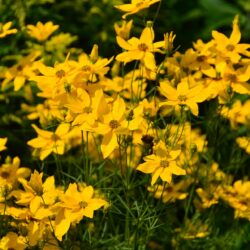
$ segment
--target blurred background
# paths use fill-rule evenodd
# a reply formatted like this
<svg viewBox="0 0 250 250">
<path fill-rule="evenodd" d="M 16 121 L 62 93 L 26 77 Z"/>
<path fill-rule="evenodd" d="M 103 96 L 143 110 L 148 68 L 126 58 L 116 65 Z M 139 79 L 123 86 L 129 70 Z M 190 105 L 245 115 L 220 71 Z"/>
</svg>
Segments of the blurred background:
<svg viewBox="0 0 250 250">
<path fill-rule="evenodd" d="M 39 21 L 43 22 L 52 21 L 56 24 L 60 24 L 60 32 L 70 33 L 78 38 L 73 43 L 74 47 L 82 48 L 88 53 L 95 42 L 100 46 L 100 54 L 103 56 L 111 56 L 120 50 L 115 42 L 115 34 L 113 26 L 115 22 L 121 21 L 122 13 L 113 6 L 117 4 L 128 3 L 131 1 L 113 0 L 0 0 L 0 22 L 13 21 L 15 27 L 22 29 L 27 24 L 34 24 Z M 175 42 L 175 47 L 182 51 L 191 46 L 193 41 L 201 38 L 205 41 L 211 39 L 211 31 L 215 29 L 229 35 L 231 31 L 231 24 L 235 15 L 239 13 L 242 36 L 242 42 L 250 42 L 250 0 L 194 0 L 190 1 L 182 0 L 162 0 L 159 9 L 159 4 L 154 4 L 150 8 L 127 18 L 134 20 L 134 27 L 132 31 L 132 35 L 139 35 L 147 20 L 155 20 L 154 28 L 158 39 L 162 39 L 165 32 L 174 31 L 177 36 Z M 25 38 L 20 37 L 14 41 L 8 40 L 13 45 L 11 49 L 20 48 Z M 4 54 L 9 54 L 7 47 Z M 14 45 L 19 42 L 18 46 Z"/>
</svg>

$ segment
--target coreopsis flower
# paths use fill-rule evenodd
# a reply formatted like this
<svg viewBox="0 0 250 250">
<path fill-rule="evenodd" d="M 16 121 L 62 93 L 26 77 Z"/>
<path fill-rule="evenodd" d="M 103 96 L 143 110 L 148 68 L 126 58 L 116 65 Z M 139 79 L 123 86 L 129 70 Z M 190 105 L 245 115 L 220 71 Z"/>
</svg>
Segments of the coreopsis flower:
<svg viewBox="0 0 250 250">
<path fill-rule="evenodd" d="M 78 88 L 77 90 L 77 94 L 76 96 L 70 95 L 68 98 L 67 104 L 65 105 L 74 115 L 73 121 L 72 122 L 72 126 L 78 126 L 80 130 L 87 131 L 92 131 L 99 115 L 99 113 L 98 115 L 99 105 L 101 105 L 101 100 L 103 97 L 104 99 L 102 90 L 98 90 L 96 91 L 94 96 L 91 97 L 85 90 Z"/>
<path fill-rule="evenodd" d="M 133 37 L 126 41 L 122 37 L 118 36 L 116 38 L 118 45 L 126 51 L 121 53 L 116 56 L 116 60 L 119 61 L 126 63 L 130 62 L 134 60 L 138 60 L 145 65 L 145 67 L 151 70 L 155 70 L 156 68 L 156 64 L 154 56 L 155 51 L 156 52 L 161 52 L 160 48 L 164 47 L 165 43 L 164 41 L 157 42 L 153 43 L 154 39 L 154 31 L 150 24 L 142 31 L 140 38 Z"/>
<path fill-rule="evenodd" d="M 249 51 L 246 51 L 250 48 L 250 44 L 241 44 L 239 43 L 241 39 L 241 33 L 239 29 L 238 22 L 239 17 L 236 15 L 233 21 L 233 29 L 231 34 L 229 38 L 227 37 L 223 34 L 217 31 L 212 31 L 212 35 L 215 42 L 215 46 L 217 51 L 218 51 L 219 56 L 220 56 L 226 59 L 230 59 L 233 63 L 238 63 L 241 57 L 241 55 L 245 55 L 249 54 Z"/>
<path fill-rule="evenodd" d="M 8 148 L 5 146 L 7 142 L 8 139 L 6 138 L 0 138 L 0 152 L 6 149 Z"/>
<path fill-rule="evenodd" d="M 208 208 L 212 206 L 213 205 L 218 203 L 218 197 L 215 196 L 216 192 L 215 192 L 216 187 L 210 186 L 212 187 L 208 186 L 210 187 L 206 187 L 206 189 L 201 188 L 197 188 L 196 191 L 200 198 L 202 202 L 202 208 Z"/>
<path fill-rule="evenodd" d="M 161 141 L 160 141 L 155 148 L 153 154 L 144 157 L 143 159 L 145 162 L 141 164 L 136 169 L 144 173 L 148 173 L 152 174 L 151 186 L 155 184 L 159 177 L 165 182 L 171 183 L 172 179 L 172 175 L 185 175 L 186 171 L 178 166 L 177 165 L 176 160 L 179 155 L 180 155 L 181 151 L 178 149 L 171 149 L 167 148 L 165 144 Z"/>
<path fill-rule="evenodd" d="M 22 58 L 18 63 L 7 70 L 6 71 L 3 75 L 4 79 L 2 83 L 2 88 L 6 87 L 10 81 L 13 81 L 14 85 L 14 91 L 17 91 L 23 87 L 26 81 L 35 76 L 34 70 L 36 69 L 35 66 L 34 61 L 40 56 L 40 52 L 36 51 L 37 52 L 32 53 L 27 56 Z"/>
<path fill-rule="evenodd" d="M 143 9 L 145 9 L 149 7 L 153 4 L 158 2 L 161 0 L 131 0 L 131 3 L 129 4 L 115 5 L 114 7 L 124 12 L 128 12 L 121 17 L 124 19 L 129 15 L 135 14 L 136 13 Z"/>
<path fill-rule="evenodd" d="M 0 23 L 0 38 L 2 38 L 6 36 L 11 34 L 15 34 L 17 31 L 17 29 L 10 29 L 11 25 L 12 27 L 12 22 L 8 22 L 4 24 L 2 23 Z"/>
<path fill-rule="evenodd" d="M 14 188 L 12 189 L 16 188 L 18 181 L 19 178 L 27 178 L 30 174 L 30 169 L 25 167 L 20 167 L 20 160 L 18 157 L 14 157 L 11 163 L 11 159 L 7 159 L 6 163 L 2 164 L 0 167 L 0 187 L 8 186 L 10 189 Z"/>
<path fill-rule="evenodd" d="M 250 221 L 250 181 L 237 180 L 239 181 L 235 181 L 233 185 L 229 185 L 221 187 L 219 193 L 220 198 L 221 198 L 232 207 L 235 209 L 235 218 L 245 218 Z"/>
<path fill-rule="evenodd" d="M 69 57 L 69 53 L 63 63 L 57 63 L 52 67 L 45 66 L 43 63 L 39 63 L 39 65 L 37 65 L 37 69 L 39 70 L 42 75 L 34 76 L 29 79 L 35 81 L 36 81 L 39 88 L 42 92 L 37 94 L 40 96 L 46 98 L 54 98 L 62 95 L 68 92 L 70 92 L 72 87 L 73 87 L 72 83 L 78 72 L 76 66 L 71 64 L 68 59 Z"/>
<path fill-rule="evenodd" d="M 43 130 L 39 128 L 35 125 L 33 123 L 32 127 L 37 131 L 38 137 L 30 140 L 27 143 L 28 145 L 33 147 L 34 148 L 39 149 L 40 160 L 43 160 L 53 152 L 53 153 L 61 155 L 64 154 L 65 148 L 65 140 L 70 128 L 70 124 L 60 124 L 54 132 Z"/>
<path fill-rule="evenodd" d="M 236 137 L 236 141 L 239 146 L 240 147 L 244 149 L 249 155 L 250 153 L 250 137 L 238 137 L 237 139 Z"/>
<path fill-rule="evenodd" d="M 115 23 L 114 26 L 115 31 L 117 36 L 118 36 L 124 39 L 125 40 L 127 40 L 130 36 L 130 31 L 132 27 L 133 21 L 133 20 L 128 21 L 130 22 L 126 22 L 124 19 L 121 26 L 118 25 L 118 23 Z"/>
<path fill-rule="evenodd" d="M 91 55 L 88 55 L 84 53 L 79 56 L 78 61 L 78 67 L 79 73 L 76 79 L 75 78 L 76 85 L 83 82 L 88 83 L 94 83 L 98 81 L 100 77 L 101 78 L 109 71 L 109 67 L 107 65 L 113 60 L 113 56 L 109 59 L 105 58 L 100 58 L 98 52 L 98 47 L 95 43 L 90 54 Z"/>
<path fill-rule="evenodd" d="M 27 25 L 27 30 L 29 35 L 34 38 L 40 42 L 47 40 L 50 35 L 59 28 L 59 25 L 54 25 L 51 21 L 44 24 L 39 21 L 36 25 Z"/>
<path fill-rule="evenodd" d="M 52 222 L 51 220 L 51 224 L 49 224 L 42 220 L 43 221 L 32 221 L 31 219 L 24 229 L 27 231 L 26 241 L 27 243 L 30 247 L 34 247 L 39 245 L 39 247 L 45 250 L 59 250 L 60 248 L 58 244 L 58 242 L 52 232 L 54 232 L 53 231 L 51 227 Z"/>
<path fill-rule="evenodd" d="M 26 243 L 25 237 L 19 235 L 13 232 L 8 232 L 7 235 L 6 235 L 0 239 L 0 249 L 14 249 L 23 250 L 27 248 L 28 247 Z"/>
<path fill-rule="evenodd" d="M 179 84 L 178 83 L 177 88 L 173 88 L 170 84 L 169 81 L 161 82 L 160 85 L 159 90 L 161 94 L 165 96 L 167 100 L 160 103 L 159 105 L 161 106 L 165 105 L 174 106 L 180 105 L 178 106 L 187 106 L 190 110 L 195 116 L 198 116 L 198 104 L 196 103 L 200 103 L 202 102 L 206 99 L 207 95 L 207 93 L 205 93 L 203 85 L 199 84 L 196 86 L 191 88 L 189 85 L 189 79 L 187 78 L 183 78 Z"/>
<path fill-rule="evenodd" d="M 94 194 L 94 190 L 92 186 L 80 187 L 78 188 L 76 183 L 72 183 L 74 184 L 70 184 L 64 195 L 61 195 L 60 202 L 56 204 L 55 209 L 60 210 L 56 217 L 54 226 L 55 232 L 56 237 L 61 240 L 63 235 L 67 232 L 72 222 L 79 223 L 83 218 L 85 216 L 92 219 L 94 215 L 94 211 L 106 205 L 108 202 L 103 199 L 95 198 Z"/>
<path fill-rule="evenodd" d="M 119 135 L 123 135 L 128 133 L 128 122 L 126 119 L 126 106 L 124 100 L 120 97 L 118 97 L 113 103 L 107 113 L 107 110 L 100 119 L 100 121 L 97 126 L 94 130 L 97 134 L 99 134 L 103 135 L 103 137 L 101 145 L 101 150 L 104 158 L 106 158 L 119 146 L 118 143 L 118 139 Z"/>
<path fill-rule="evenodd" d="M 16 190 L 11 193 L 16 199 L 16 204 L 24 206 L 29 206 L 31 213 L 34 214 L 38 213 L 39 219 L 48 218 L 48 216 L 52 214 L 47 207 L 47 210 L 42 209 L 42 211 L 38 211 L 39 209 L 49 205 L 53 205 L 55 202 L 58 195 L 58 191 L 55 187 L 55 183 L 54 176 L 49 177 L 43 182 L 42 178 L 44 173 L 39 173 L 35 170 L 31 176 L 29 181 L 25 180 L 27 179 L 20 178 L 19 181 L 22 185 L 25 191 L 20 190 Z"/>
</svg>

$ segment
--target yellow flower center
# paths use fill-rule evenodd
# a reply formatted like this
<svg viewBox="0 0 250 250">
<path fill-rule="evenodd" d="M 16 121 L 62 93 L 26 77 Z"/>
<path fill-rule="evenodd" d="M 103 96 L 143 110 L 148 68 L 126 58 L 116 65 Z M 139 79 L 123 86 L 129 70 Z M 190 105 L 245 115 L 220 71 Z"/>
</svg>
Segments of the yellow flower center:
<svg viewBox="0 0 250 250">
<path fill-rule="evenodd" d="M 59 70 L 56 72 L 56 76 L 59 78 L 63 78 L 66 74 L 64 70 Z"/>
<path fill-rule="evenodd" d="M 179 101 L 184 102 L 188 99 L 187 98 L 185 95 L 179 95 L 178 98 Z"/>
<path fill-rule="evenodd" d="M 2 171 L 4 172 L 1 172 L 0 176 L 4 179 L 7 179 L 10 175 L 10 173 L 6 171 Z"/>
<path fill-rule="evenodd" d="M 226 47 L 227 50 L 229 51 L 233 51 L 235 48 L 235 46 L 231 44 L 228 44 Z"/>
<path fill-rule="evenodd" d="M 82 202 L 79 202 L 79 206 L 84 209 L 85 208 L 88 206 L 88 203 L 84 201 L 80 201 Z"/>
<path fill-rule="evenodd" d="M 116 120 L 112 120 L 109 122 L 109 126 L 113 129 L 115 129 L 119 127 L 120 126 L 118 121 Z"/>
<path fill-rule="evenodd" d="M 169 166 L 169 161 L 165 160 L 161 160 L 160 162 L 160 166 L 161 168 L 165 168 Z"/>
<path fill-rule="evenodd" d="M 140 43 L 138 46 L 138 49 L 145 52 L 146 51 L 148 50 L 148 46 L 144 43 Z"/>
</svg>

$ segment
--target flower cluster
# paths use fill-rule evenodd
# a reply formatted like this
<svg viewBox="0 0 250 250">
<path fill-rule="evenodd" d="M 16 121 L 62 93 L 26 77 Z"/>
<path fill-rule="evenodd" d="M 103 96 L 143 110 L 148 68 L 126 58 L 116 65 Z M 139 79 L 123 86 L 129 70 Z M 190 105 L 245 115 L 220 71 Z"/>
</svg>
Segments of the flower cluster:
<svg viewBox="0 0 250 250">
<path fill-rule="evenodd" d="M 223 152 L 217 139 L 220 119 L 227 125 L 231 136 L 225 137 L 246 159 L 250 155 L 250 125 L 250 45 L 242 43 L 237 15 L 232 22 L 232 34 L 228 37 L 217 31 L 212 31 L 212 39 L 206 43 L 200 40 L 183 53 L 174 50 L 173 42 L 176 36 L 172 32 L 164 34 L 160 40 L 155 38 L 154 23 L 149 20 L 139 34 L 131 36 L 133 21 L 122 21 L 122 25 L 115 24 L 117 46 L 122 52 L 107 59 L 100 56 L 98 45 L 94 44 L 90 53 L 74 50 L 70 54 L 66 48 L 76 38 L 63 33 L 56 34 L 60 27 L 51 22 L 26 25 L 24 31 L 31 41 L 26 51 L 30 51 L 10 67 L 6 66 L 1 74 L 1 90 L 6 94 L 13 89 L 13 93 L 20 93 L 24 98 L 21 107 L 22 118 L 31 123 L 29 129 L 36 134 L 26 142 L 32 152 L 31 159 L 37 159 L 42 169 L 21 167 L 19 157 L 7 158 L 0 168 L 0 216 L 8 219 L 8 226 L 12 229 L 3 235 L 0 241 L 0 249 L 23 249 L 38 246 L 42 249 L 58 249 L 72 229 L 88 218 L 93 218 L 96 210 L 108 206 L 108 201 L 94 186 L 105 181 L 104 187 L 107 191 L 111 182 L 110 171 L 121 178 L 121 185 L 126 186 L 125 196 L 127 201 L 134 183 L 139 180 L 135 187 L 143 188 L 148 196 L 160 200 L 163 204 L 173 202 L 185 202 L 184 209 L 183 227 L 174 229 L 182 239 L 204 238 L 210 234 L 209 225 L 198 220 L 191 220 L 190 212 L 199 217 L 202 212 L 221 202 L 229 204 L 235 211 L 235 218 L 244 218 L 250 220 L 249 182 L 222 163 Z M 161 0 L 134 0 L 129 4 L 123 4 L 114 6 L 124 12 L 123 19 L 151 6 Z M 83 173 L 80 177 L 70 173 L 65 173 L 60 161 L 70 156 L 80 159 L 82 165 L 74 164 Z M 10 29 L 12 22 L 0 26 L 0 38 L 16 33 L 16 29 Z M 0 141 L 0 151 L 6 150 L 7 137 L 2 137 Z M 54 176 L 43 171 L 44 166 L 51 168 L 55 167 Z M 209 106 L 214 107 L 212 118 L 206 113 Z M 131 213 L 135 217 L 127 203 L 126 220 Z M 64 182 L 60 174 L 70 177 L 70 181 Z M 57 48 L 58 41 L 65 41 L 63 46 Z M 209 130 L 215 124 L 216 135 Z M 105 176 L 99 181 L 101 173 Z M 128 221 L 126 227 L 133 223 Z M 121 213 L 117 206 L 117 214 Z"/>
</svg>

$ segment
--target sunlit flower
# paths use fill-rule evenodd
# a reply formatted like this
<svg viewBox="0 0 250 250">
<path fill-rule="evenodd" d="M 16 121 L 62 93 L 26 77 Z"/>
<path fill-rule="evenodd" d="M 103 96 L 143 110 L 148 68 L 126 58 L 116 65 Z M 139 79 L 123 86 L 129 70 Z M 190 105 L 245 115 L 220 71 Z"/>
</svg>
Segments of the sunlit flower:
<svg viewBox="0 0 250 250">
<path fill-rule="evenodd" d="M 58 25 L 54 25 L 51 21 L 44 24 L 40 22 L 37 23 L 35 27 L 35 25 L 27 25 L 27 29 L 30 36 L 36 39 L 41 42 L 47 40 L 50 35 L 60 27 Z"/>
<path fill-rule="evenodd" d="M 204 93 L 204 87 L 200 84 L 194 87 L 190 87 L 188 78 L 184 78 L 177 86 L 177 88 L 173 88 L 167 81 L 165 82 L 161 82 L 160 85 L 159 90 L 161 94 L 165 96 L 167 100 L 160 103 L 160 106 L 167 105 L 174 106 L 178 105 L 183 106 L 183 105 L 188 106 L 192 113 L 196 116 L 198 116 L 198 105 L 197 103 L 203 102 L 206 98 L 207 93 Z"/>
<path fill-rule="evenodd" d="M 122 37 L 118 36 L 116 38 L 118 45 L 126 51 L 121 53 L 116 56 L 116 60 L 126 63 L 130 62 L 134 60 L 138 60 L 142 62 L 148 69 L 155 70 L 156 68 L 156 64 L 154 56 L 155 51 L 156 52 L 161 52 L 159 48 L 165 47 L 164 46 L 165 42 L 163 41 L 153 43 L 154 39 L 154 32 L 153 28 L 149 25 L 148 27 L 144 28 L 139 39 L 135 37 L 133 37 L 126 41 Z"/>
</svg>

